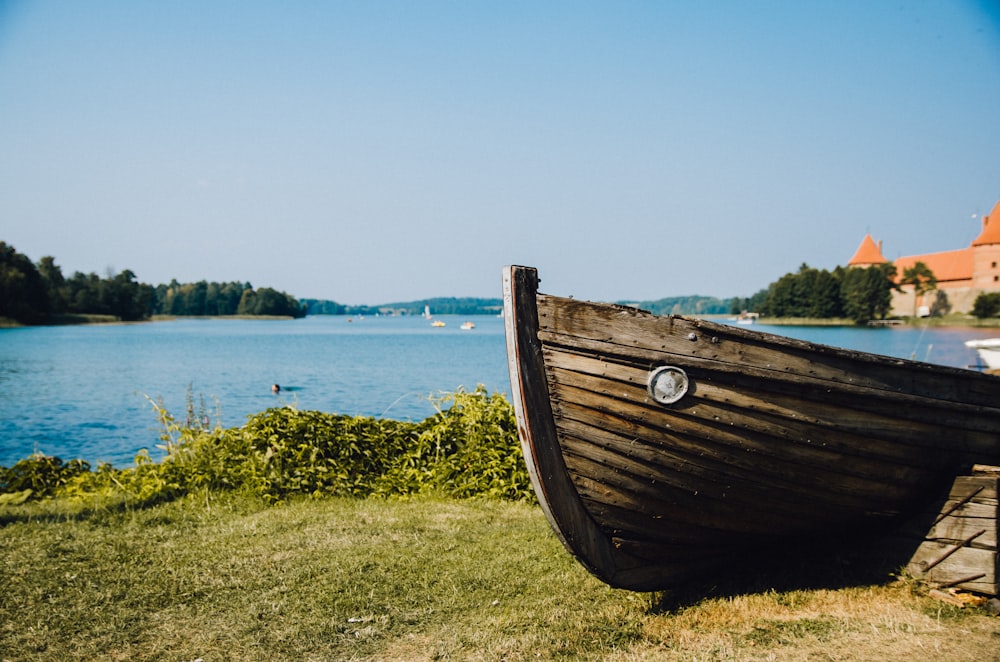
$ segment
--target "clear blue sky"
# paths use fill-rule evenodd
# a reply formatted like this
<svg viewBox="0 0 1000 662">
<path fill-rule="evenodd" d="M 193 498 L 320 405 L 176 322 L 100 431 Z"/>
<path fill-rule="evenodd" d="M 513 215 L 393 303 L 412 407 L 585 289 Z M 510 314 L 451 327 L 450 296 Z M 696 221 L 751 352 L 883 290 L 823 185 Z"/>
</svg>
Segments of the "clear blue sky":
<svg viewBox="0 0 1000 662">
<path fill-rule="evenodd" d="M 829 270 L 848 261 L 866 232 L 883 241 L 886 258 L 966 247 L 1000 196 L 1000 7 L 996 1 L 568 2 L 362 2 L 0 1 L 0 238 L 34 260 L 53 255 L 65 273 L 132 269 L 143 283 L 243 280 L 302 296 L 374 304 L 441 296 L 499 297 L 501 267 L 509 262 L 537 266 L 546 292 L 596 300 L 651 299 L 676 295 L 748 296 L 803 263 Z"/>
</svg>

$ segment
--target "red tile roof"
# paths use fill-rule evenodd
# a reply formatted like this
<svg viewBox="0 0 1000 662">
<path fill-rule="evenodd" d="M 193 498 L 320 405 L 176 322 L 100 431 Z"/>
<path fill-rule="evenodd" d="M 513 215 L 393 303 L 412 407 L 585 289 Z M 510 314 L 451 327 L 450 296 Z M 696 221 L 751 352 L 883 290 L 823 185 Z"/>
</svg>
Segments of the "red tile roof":
<svg viewBox="0 0 1000 662">
<path fill-rule="evenodd" d="M 981 234 L 972 242 L 972 246 L 992 244 L 1000 244 L 1000 202 L 998 202 L 989 215 L 983 216 L 983 228 Z"/>
<path fill-rule="evenodd" d="M 866 234 L 855 254 L 848 263 L 848 266 L 857 266 L 879 264 L 883 264 L 888 262 L 884 257 L 881 252 L 880 246 L 876 245 L 870 234 Z"/>
<path fill-rule="evenodd" d="M 973 276 L 974 260 L 972 247 L 964 249 L 897 258 L 894 262 L 897 270 L 896 282 L 902 279 L 904 270 L 913 266 L 918 262 L 923 262 L 933 273 L 938 283 L 961 280 L 971 280 Z M 1000 217 L 998 217 L 998 225 L 1000 225 Z"/>
</svg>

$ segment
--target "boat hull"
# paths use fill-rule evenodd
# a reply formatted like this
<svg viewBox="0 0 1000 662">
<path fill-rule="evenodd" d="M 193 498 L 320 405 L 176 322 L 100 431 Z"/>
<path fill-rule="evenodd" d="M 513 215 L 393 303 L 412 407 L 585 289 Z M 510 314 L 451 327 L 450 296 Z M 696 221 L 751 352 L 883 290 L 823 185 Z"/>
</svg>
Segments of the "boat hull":
<svg viewBox="0 0 1000 662">
<path fill-rule="evenodd" d="M 980 358 L 988 370 L 1000 370 L 1000 339 L 992 338 L 991 339 L 966 341 L 965 345 L 976 350 Z"/>
<path fill-rule="evenodd" d="M 758 551 L 812 538 L 881 529 L 933 499 L 955 474 L 977 463 L 1000 463 L 1000 380 L 969 371 L 827 347 L 740 328 L 676 316 L 661 317 L 633 308 L 580 301 L 538 293 L 535 269 L 508 266 L 504 276 L 505 321 L 513 397 L 523 452 L 542 507 L 565 546 L 594 574 L 612 586 L 650 591 L 689 581 Z"/>
</svg>

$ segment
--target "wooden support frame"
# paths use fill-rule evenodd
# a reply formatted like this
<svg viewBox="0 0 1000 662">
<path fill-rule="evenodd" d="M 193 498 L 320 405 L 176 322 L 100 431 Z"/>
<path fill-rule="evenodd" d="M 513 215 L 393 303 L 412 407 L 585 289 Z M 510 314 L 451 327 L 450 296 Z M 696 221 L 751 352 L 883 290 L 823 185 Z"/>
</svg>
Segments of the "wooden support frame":
<svg viewBox="0 0 1000 662">
<path fill-rule="evenodd" d="M 997 530 L 1000 513 L 998 506 L 998 488 L 1000 484 L 1000 467 L 976 465 L 970 475 L 956 477 L 947 498 L 907 565 L 907 570 L 911 575 L 923 579 L 938 588 L 960 588 L 988 595 L 1000 595 L 1000 560 L 998 556 Z"/>
</svg>

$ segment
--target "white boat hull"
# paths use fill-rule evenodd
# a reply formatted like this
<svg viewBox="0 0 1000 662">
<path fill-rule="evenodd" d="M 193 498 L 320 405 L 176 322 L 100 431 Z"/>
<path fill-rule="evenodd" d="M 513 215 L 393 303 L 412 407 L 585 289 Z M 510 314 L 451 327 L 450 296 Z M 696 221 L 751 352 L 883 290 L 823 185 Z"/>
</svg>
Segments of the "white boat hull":
<svg viewBox="0 0 1000 662">
<path fill-rule="evenodd" d="M 1000 338 L 990 338 L 992 339 L 974 340 L 966 341 L 966 346 L 975 349 L 981 359 L 988 369 L 995 370 L 1000 368 Z"/>
</svg>

